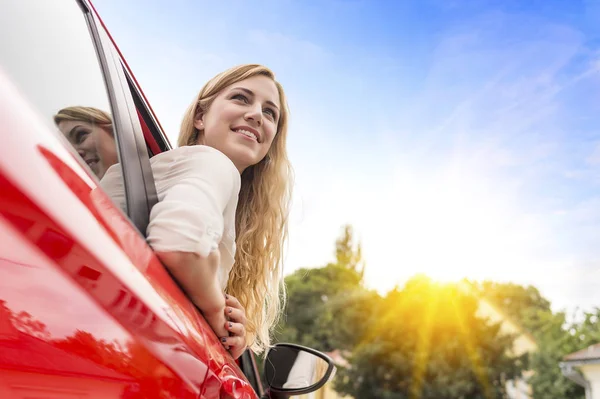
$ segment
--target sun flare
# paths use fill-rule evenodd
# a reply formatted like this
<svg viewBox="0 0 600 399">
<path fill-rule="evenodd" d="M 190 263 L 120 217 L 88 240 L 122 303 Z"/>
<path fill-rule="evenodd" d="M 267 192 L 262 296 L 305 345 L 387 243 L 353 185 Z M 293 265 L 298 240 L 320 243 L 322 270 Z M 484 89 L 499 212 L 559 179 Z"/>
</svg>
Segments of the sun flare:
<svg viewBox="0 0 600 399">
<path fill-rule="evenodd" d="M 367 264 L 387 264 L 389 269 L 373 271 L 372 278 L 373 286 L 383 291 L 391 288 L 390 280 L 397 284 L 415 274 L 424 274 L 436 281 L 443 282 L 454 282 L 466 278 L 475 280 L 486 279 L 504 279 L 525 265 L 524 246 L 531 237 L 531 229 L 526 220 L 518 218 L 511 206 L 511 202 L 475 178 L 455 177 L 423 182 L 423 179 L 403 179 L 404 184 L 394 191 L 395 203 L 388 208 L 392 210 L 384 225 L 372 226 L 380 231 L 386 231 L 391 238 L 380 245 L 393 248 L 393 269 L 390 268 L 389 249 L 387 259 L 383 258 L 384 251 L 366 248 Z"/>
</svg>

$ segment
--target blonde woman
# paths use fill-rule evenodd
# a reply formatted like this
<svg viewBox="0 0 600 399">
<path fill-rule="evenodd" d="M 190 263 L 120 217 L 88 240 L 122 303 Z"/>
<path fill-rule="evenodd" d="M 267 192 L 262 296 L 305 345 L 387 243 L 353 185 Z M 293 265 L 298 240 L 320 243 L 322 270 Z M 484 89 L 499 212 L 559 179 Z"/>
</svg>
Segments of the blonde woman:
<svg viewBox="0 0 600 399">
<path fill-rule="evenodd" d="M 117 150 L 112 127 L 112 119 L 108 113 L 99 109 L 91 107 L 75 106 L 61 109 L 53 118 L 55 123 L 59 129 L 98 178 L 101 179 L 109 167 L 118 162 Z"/>
<path fill-rule="evenodd" d="M 259 65 L 240 65 L 217 75 L 204 86 L 186 112 L 182 122 L 178 148 L 158 155 L 151 159 L 159 200 L 152 210 L 148 230 L 148 241 L 157 255 L 201 311 L 223 344 L 236 359 L 249 346 L 258 353 L 270 346 L 270 331 L 278 319 L 283 300 L 282 271 L 282 249 L 286 231 L 291 181 L 291 171 L 286 149 L 288 110 L 283 89 L 269 69 Z"/>
</svg>

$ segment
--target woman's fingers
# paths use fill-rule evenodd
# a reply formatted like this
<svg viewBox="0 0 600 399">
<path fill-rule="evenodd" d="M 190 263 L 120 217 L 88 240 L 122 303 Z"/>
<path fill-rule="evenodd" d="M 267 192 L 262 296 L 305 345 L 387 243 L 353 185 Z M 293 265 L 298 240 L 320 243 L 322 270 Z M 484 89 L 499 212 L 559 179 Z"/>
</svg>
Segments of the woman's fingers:
<svg viewBox="0 0 600 399">
<path fill-rule="evenodd" d="M 224 326 L 227 331 L 229 332 L 230 336 L 221 338 L 221 341 L 225 348 L 230 352 L 234 359 L 237 359 L 246 349 L 246 332 L 245 327 L 247 320 L 245 313 L 245 310 L 237 299 L 230 295 L 225 295 L 226 303 L 224 314 L 227 320 Z"/>
<path fill-rule="evenodd" d="M 237 336 L 244 337 L 246 333 L 244 325 L 240 323 L 236 323 L 230 321 L 225 324 L 225 327 L 232 335 Z"/>
<path fill-rule="evenodd" d="M 225 317 L 232 321 L 243 324 L 245 325 L 247 322 L 246 318 L 245 313 L 243 310 L 235 308 L 230 306 L 226 306 L 225 309 Z"/>
<path fill-rule="evenodd" d="M 225 295 L 226 301 L 226 306 L 230 306 L 239 309 L 243 309 L 242 305 L 240 303 L 237 298 L 236 298 L 231 295 Z"/>
<path fill-rule="evenodd" d="M 216 312 L 214 313 L 205 313 L 204 315 L 205 319 L 211 327 L 217 336 L 217 337 L 227 335 L 228 331 L 224 324 L 227 322 L 226 318 L 224 314 L 220 312 Z"/>
<path fill-rule="evenodd" d="M 246 347 L 244 343 L 239 344 L 236 340 L 231 341 L 224 341 L 226 342 L 221 341 L 223 344 L 226 350 L 228 350 L 234 359 L 236 359 L 240 357 L 246 349 Z M 237 338 L 238 342 L 240 338 L 241 337 L 234 337 L 232 338 Z M 227 339 L 231 340 L 231 338 Z"/>
<path fill-rule="evenodd" d="M 243 337 L 237 336 L 232 336 L 228 337 L 223 337 L 220 339 L 222 344 L 224 345 L 226 349 L 237 348 L 244 348 L 245 350 L 245 342 Z"/>
</svg>

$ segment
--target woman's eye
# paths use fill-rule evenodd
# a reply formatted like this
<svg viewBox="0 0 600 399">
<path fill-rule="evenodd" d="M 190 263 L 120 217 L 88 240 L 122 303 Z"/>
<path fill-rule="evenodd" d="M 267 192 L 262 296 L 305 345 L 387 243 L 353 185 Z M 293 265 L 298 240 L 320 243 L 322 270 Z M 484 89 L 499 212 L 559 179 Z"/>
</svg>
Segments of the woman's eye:
<svg viewBox="0 0 600 399">
<path fill-rule="evenodd" d="M 274 119 L 275 119 L 276 115 L 275 111 L 269 108 L 268 108 L 263 111 L 264 112 L 268 114 Z"/>
<path fill-rule="evenodd" d="M 89 133 L 88 131 L 80 130 L 82 131 L 78 131 L 75 136 L 75 143 L 77 144 L 81 144 L 87 137 Z"/>
<path fill-rule="evenodd" d="M 237 94 L 233 96 L 232 99 L 236 99 L 245 102 L 243 103 L 248 103 L 248 99 L 245 95 L 241 94 Z"/>
</svg>

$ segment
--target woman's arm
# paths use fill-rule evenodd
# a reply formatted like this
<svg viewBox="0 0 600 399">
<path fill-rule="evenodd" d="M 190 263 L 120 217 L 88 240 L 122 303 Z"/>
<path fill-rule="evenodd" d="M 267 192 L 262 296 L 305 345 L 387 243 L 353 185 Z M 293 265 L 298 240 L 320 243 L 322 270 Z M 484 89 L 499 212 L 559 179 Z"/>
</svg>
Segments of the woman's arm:
<svg viewBox="0 0 600 399">
<path fill-rule="evenodd" d="M 219 251 L 213 251 L 205 258 L 195 253 L 175 251 L 177 252 L 159 252 L 155 253 L 179 283 L 192 301 L 200 309 L 218 337 L 227 337 L 229 334 L 226 328 L 225 307 L 225 298 L 219 285 L 217 275 L 220 262 Z"/>
<path fill-rule="evenodd" d="M 206 319 L 219 337 L 225 337 L 229 335 L 225 327 L 225 298 L 219 278 L 219 269 L 222 268 L 219 247 L 225 227 L 224 211 L 230 207 L 235 207 L 240 185 L 240 176 L 235 166 L 225 155 L 214 149 L 202 146 L 180 148 L 154 157 L 153 167 L 160 201 L 152 208 L 147 233 L 149 243 L 157 255 L 193 302 L 203 313 Z"/>
</svg>

